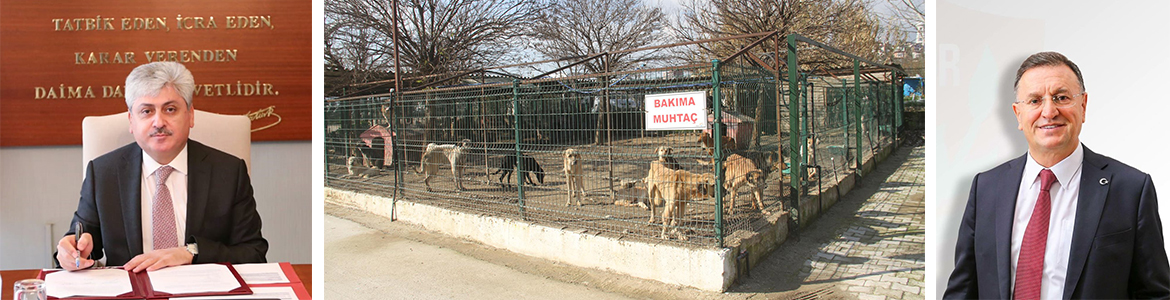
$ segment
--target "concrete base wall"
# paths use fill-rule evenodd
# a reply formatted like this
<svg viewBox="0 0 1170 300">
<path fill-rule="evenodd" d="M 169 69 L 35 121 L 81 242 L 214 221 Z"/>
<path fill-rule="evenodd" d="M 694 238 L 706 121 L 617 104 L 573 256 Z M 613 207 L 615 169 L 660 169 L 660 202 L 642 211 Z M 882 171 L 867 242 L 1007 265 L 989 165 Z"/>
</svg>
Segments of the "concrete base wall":
<svg viewBox="0 0 1170 300">
<path fill-rule="evenodd" d="M 842 197 L 852 190 L 856 182 L 857 177 L 855 173 L 849 173 L 841 180 L 837 188 L 839 198 Z"/>
<path fill-rule="evenodd" d="M 758 232 L 752 232 L 741 230 L 732 233 L 726 240 L 737 241 L 724 246 L 731 248 L 731 254 L 735 257 L 737 276 L 741 276 L 769 255 L 774 250 L 784 243 L 788 237 L 790 216 L 786 212 L 767 216 L 763 219 L 756 221 L 768 223 Z"/>
<path fill-rule="evenodd" d="M 737 268 L 735 257 L 738 252 L 736 248 L 705 248 L 697 249 L 666 245 L 621 240 L 617 238 L 587 234 L 497 217 L 460 212 L 406 201 L 397 201 L 395 209 L 391 207 L 391 199 L 383 197 L 338 190 L 326 187 L 325 192 L 326 201 L 371 212 L 389 218 L 393 216 L 397 220 L 420 225 L 430 230 L 468 239 L 521 254 L 548 259 L 582 267 L 595 268 L 626 274 L 636 277 L 689 286 L 701 289 L 721 292 L 727 290 L 735 278 Z M 784 227 L 762 232 L 756 240 L 773 241 L 772 250 L 787 237 L 787 217 L 784 222 L 774 221 Z M 758 249 L 767 243 L 757 242 L 751 244 Z"/>
<path fill-rule="evenodd" d="M 873 172 L 876 168 L 876 164 L 888 158 L 896 148 L 896 145 L 888 145 L 876 150 L 875 155 L 863 163 L 860 174 L 853 172 L 848 173 L 835 185 L 821 187 L 821 191 L 810 191 L 808 196 L 802 198 L 797 209 L 801 217 L 797 219 L 801 228 L 810 224 L 818 218 L 820 214 L 827 210 L 837 203 L 838 200 L 852 190 L 859 178 L 867 175 Z"/>
<path fill-rule="evenodd" d="M 798 216 L 800 216 L 797 220 L 801 228 L 805 227 L 817 218 L 814 217 L 819 215 L 821 211 L 820 202 L 818 199 L 819 196 L 815 194 L 800 198 L 798 210 Z"/>
<path fill-rule="evenodd" d="M 827 210 L 834 205 L 835 205 L 839 197 L 838 192 L 838 186 L 833 186 L 826 189 L 819 195 L 821 204 L 821 211 Z"/>
<path fill-rule="evenodd" d="M 883 147 L 882 147 L 879 153 L 879 157 L 878 161 L 885 161 L 892 152 L 893 147 L 892 145 L 888 145 Z"/>
</svg>

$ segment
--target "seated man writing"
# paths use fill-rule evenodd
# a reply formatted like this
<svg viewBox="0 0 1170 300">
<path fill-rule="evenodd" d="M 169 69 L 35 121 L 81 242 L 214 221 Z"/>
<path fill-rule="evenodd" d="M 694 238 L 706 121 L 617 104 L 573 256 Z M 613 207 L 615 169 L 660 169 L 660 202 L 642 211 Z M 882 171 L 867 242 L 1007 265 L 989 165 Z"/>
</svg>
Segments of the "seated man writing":
<svg viewBox="0 0 1170 300">
<path fill-rule="evenodd" d="M 89 162 L 81 190 L 79 204 L 71 224 L 82 224 L 83 234 L 75 237 L 76 225 L 58 243 L 56 257 L 60 265 L 67 270 L 87 268 L 95 264 L 95 259 L 107 258 L 106 264 L 137 272 L 185 264 L 222 262 L 239 263 L 265 262 L 268 243 L 261 235 L 261 223 L 245 161 L 187 138 L 195 122 L 192 98 L 195 86 L 193 76 L 182 64 L 174 62 L 153 62 L 136 67 L 126 79 L 125 94 L 130 126 L 135 142 L 105 154 Z"/>
</svg>

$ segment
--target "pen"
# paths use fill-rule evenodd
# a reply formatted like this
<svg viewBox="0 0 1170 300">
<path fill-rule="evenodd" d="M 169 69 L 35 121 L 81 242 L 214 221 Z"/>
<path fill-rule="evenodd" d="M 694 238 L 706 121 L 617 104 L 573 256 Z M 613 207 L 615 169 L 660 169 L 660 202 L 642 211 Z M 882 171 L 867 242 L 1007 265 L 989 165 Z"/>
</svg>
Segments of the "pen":
<svg viewBox="0 0 1170 300">
<path fill-rule="evenodd" d="M 75 267 L 80 269 L 80 249 L 77 249 L 81 235 L 83 234 L 83 229 L 82 222 L 78 221 L 75 226 L 75 247 L 78 251 L 78 255 L 75 258 Z"/>
</svg>

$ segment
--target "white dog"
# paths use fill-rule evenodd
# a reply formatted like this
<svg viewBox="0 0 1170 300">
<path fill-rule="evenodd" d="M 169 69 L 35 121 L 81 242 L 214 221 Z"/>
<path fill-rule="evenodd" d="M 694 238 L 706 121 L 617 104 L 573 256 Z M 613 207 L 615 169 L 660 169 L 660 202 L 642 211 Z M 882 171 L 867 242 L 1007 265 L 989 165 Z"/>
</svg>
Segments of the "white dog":
<svg viewBox="0 0 1170 300">
<path fill-rule="evenodd" d="M 564 162 L 563 168 L 565 172 L 568 192 L 566 206 L 570 206 L 573 202 L 575 191 L 580 191 L 580 196 L 577 200 L 577 206 L 581 206 L 581 201 L 585 198 L 583 169 L 580 160 L 580 154 L 578 154 L 576 149 L 565 149 L 563 156 Z"/>
<path fill-rule="evenodd" d="M 470 141 L 464 138 L 459 145 L 445 144 L 441 145 L 433 143 L 428 144 L 426 150 L 420 159 L 420 168 L 416 169 L 416 173 L 425 173 L 424 180 L 428 192 L 432 191 L 429 181 L 438 171 L 438 167 L 444 164 L 450 164 L 451 169 L 455 182 L 455 186 L 458 191 L 463 191 L 461 180 L 463 168 L 461 158 L 465 148 Z"/>
<path fill-rule="evenodd" d="M 368 167 L 360 164 L 359 158 L 355 157 L 348 157 L 346 166 L 348 174 L 342 176 L 345 177 L 353 177 L 370 178 L 376 176 L 381 175 L 381 169 L 377 167 Z"/>
</svg>

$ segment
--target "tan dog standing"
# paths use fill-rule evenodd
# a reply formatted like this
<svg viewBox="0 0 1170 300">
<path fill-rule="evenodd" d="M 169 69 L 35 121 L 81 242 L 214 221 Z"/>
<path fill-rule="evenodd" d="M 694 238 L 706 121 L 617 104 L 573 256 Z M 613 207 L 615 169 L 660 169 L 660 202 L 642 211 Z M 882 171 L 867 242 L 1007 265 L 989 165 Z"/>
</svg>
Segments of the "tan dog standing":
<svg viewBox="0 0 1170 300">
<path fill-rule="evenodd" d="M 464 188 L 461 183 L 462 171 L 463 168 L 461 158 L 465 148 L 470 141 L 469 139 L 465 139 L 458 145 L 445 144 L 441 145 L 433 143 L 428 144 L 426 150 L 420 159 L 420 168 L 416 169 L 416 173 L 424 173 L 424 182 L 428 192 L 432 191 L 429 181 L 438 171 L 439 166 L 449 163 L 454 178 L 455 186 L 458 191 L 463 191 Z"/>
<path fill-rule="evenodd" d="M 580 160 L 580 155 L 576 149 L 571 148 L 564 150 L 563 159 L 563 168 L 565 172 L 568 192 L 566 206 L 570 206 L 573 201 L 575 191 L 580 191 L 580 197 L 577 201 L 577 206 L 581 206 L 581 202 L 585 197 L 583 171 L 582 164 Z"/>
<path fill-rule="evenodd" d="M 656 206 L 664 204 L 663 198 L 656 186 L 669 181 L 666 177 L 672 174 L 670 171 L 682 169 L 680 165 L 672 156 L 672 148 L 667 146 L 659 146 L 656 151 L 658 156 L 658 160 L 651 162 L 647 176 L 644 180 L 646 187 L 648 204 L 650 211 L 650 217 L 649 222 L 654 223 Z"/>
<path fill-rule="evenodd" d="M 817 142 L 817 137 L 810 135 L 806 140 L 806 147 L 807 151 L 806 162 L 806 166 L 817 166 L 817 163 L 815 155 L 815 149 Z M 813 181 L 818 179 L 819 167 L 814 167 L 812 168 L 808 168 L 807 175 L 807 181 Z"/>
<path fill-rule="evenodd" d="M 665 202 L 665 206 L 662 217 L 663 221 L 663 227 L 661 235 L 662 239 L 668 239 L 666 235 L 667 227 L 675 227 L 673 230 L 680 240 L 688 240 L 684 233 L 678 231 L 677 226 L 682 222 L 681 218 L 685 215 L 687 202 L 711 197 L 714 192 L 715 179 L 713 174 L 707 173 L 697 174 L 682 170 L 668 170 L 669 174 L 663 177 L 666 182 L 661 182 L 655 186 L 656 193 L 660 193 Z"/>
<path fill-rule="evenodd" d="M 763 191 L 766 187 L 766 180 L 767 173 L 763 170 L 759 169 L 754 161 L 737 153 L 730 156 L 724 161 L 724 185 L 726 192 L 730 193 L 730 205 L 728 213 L 729 217 L 734 215 L 738 188 L 743 185 L 748 185 L 754 198 L 752 205 L 753 209 L 763 209 L 762 198 Z"/>
</svg>

